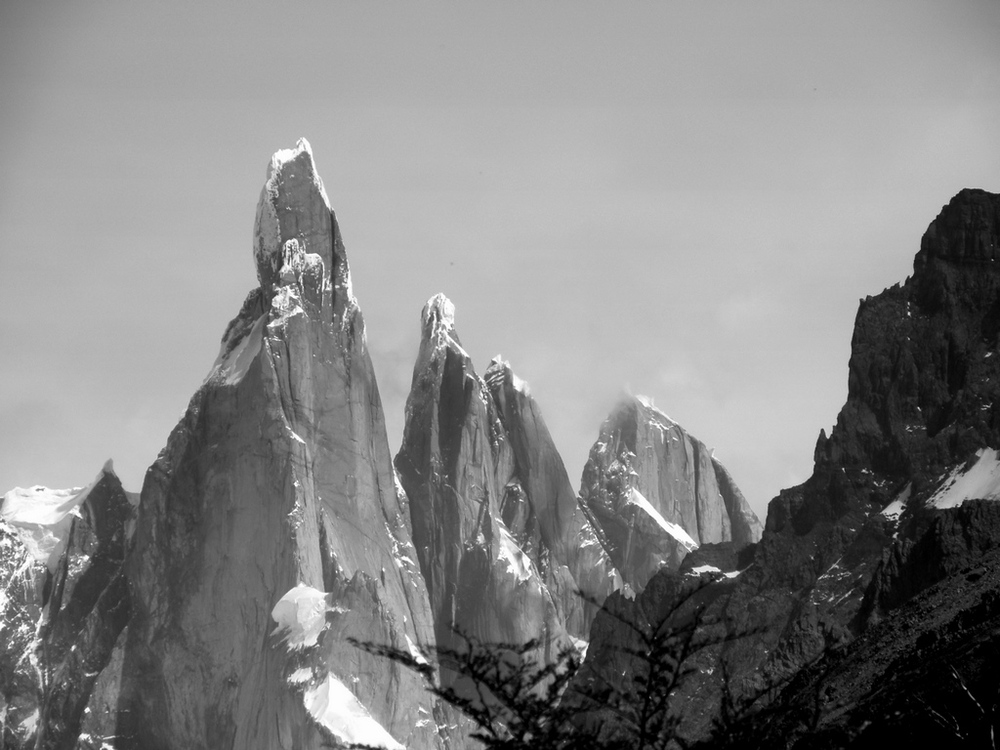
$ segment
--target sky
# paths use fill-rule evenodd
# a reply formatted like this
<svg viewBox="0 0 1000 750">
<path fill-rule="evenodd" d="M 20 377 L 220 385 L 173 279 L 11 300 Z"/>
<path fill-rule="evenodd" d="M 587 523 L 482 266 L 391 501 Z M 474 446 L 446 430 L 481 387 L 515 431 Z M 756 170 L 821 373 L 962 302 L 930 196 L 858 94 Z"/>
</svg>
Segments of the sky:
<svg viewBox="0 0 1000 750">
<path fill-rule="evenodd" d="M 251 244 L 255 208 L 271 153 L 307 137 L 342 230 L 386 414 L 391 450 L 398 449 L 424 302 L 439 291 L 455 302 L 457 332 L 481 373 L 499 352 L 531 386 L 575 485 L 603 420 L 623 392 L 641 393 L 716 452 L 763 520 L 770 498 L 809 477 L 817 433 L 831 428 L 846 397 L 851 334 L 858 301 L 908 277 L 923 232 L 949 198 L 964 186 L 1000 191 L 1000 2 L 769 2 L 237 3 L 33 2 L 6 0 L 0 6 L 0 157 L 0 489 L 38 484 L 63 487 L 87 484 L 110 456 L 127 488 L 135 490 L 215 360 L 223 331 L 256 281 Z"/>
</svg>

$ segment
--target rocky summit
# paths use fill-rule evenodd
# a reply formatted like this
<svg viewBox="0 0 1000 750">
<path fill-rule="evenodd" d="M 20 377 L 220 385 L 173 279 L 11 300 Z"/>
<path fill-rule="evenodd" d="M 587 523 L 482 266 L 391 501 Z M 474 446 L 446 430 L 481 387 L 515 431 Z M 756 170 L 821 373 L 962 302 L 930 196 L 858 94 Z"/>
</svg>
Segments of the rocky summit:
<svg viewBox="0 0 1000 750">
<path fill-rule="evenodd" d="M 759 540 L 762 526 L 727 471 L 702 442 L 692 437 L 645 397 L 624 397 L 603 425 L 582 475 L 581 503 L 626 584 L 640 592 L 655 573 L 664 568 L 676 570 L 687 554 L 704 544 L 730 543 L 739 549 Z"/>
<path fill-rule="evenodd" d="M 624 396 L 601 427 L 576 493 L 530 389 L 499 356 L 479 376 L 457 333 L 455 307 L 441 294 L 424 306 L 401 447 L 393 460 L 344 244 L 308 142 L 273 155 L 257 206 L 252 251 L 259 281 L 223 334 L 219 354 L 136 495 L 123 490 L 109 461 L 90 485 L 73 489 L 17 488 L 0 505 L 0 725 L 4 747 L 86 750 L 314 750 L 355 746 L 455 750 L 480 746 L 469 734 L 495 700 L 480 695 L 457 711 L 454 696 L 471 695 L 469 645 L 495 649 L 501 668 L 538 676 L 510 706 L 556 682 L 560 709 L 585 708 L 568 726 L 597 747 L 653 747 L 629 728 L 636 712 L 663 698 L 659 735 L 717 747 L 878 747 L 900 736 L 949 743 L 955 733 L 992 731 L 996 632 L 1000 632 L 1000 269 L 1000 197 L 977 189 L 959 192 L 926 231 L 909 280 L 861 302 L 852 343 L 847 400 L 830 435 L 819 433 L 812 477 L 772 499 L 763 528 L 714 453 L 643 397 Z M 649 644 L 667 645 L 668 677 L 654 680 Z M 531 733 L 510 747 L 534 747 Z"/>
</svg>

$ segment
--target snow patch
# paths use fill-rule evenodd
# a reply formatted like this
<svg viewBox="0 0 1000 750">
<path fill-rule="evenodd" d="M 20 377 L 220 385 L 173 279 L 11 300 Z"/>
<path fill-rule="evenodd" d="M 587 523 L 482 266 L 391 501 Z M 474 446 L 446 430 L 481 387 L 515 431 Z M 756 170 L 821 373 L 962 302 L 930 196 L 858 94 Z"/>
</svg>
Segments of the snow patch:
<svg viewBox="0 0 1000 750">
<path fill-rule="evenodd" d="M 627 503 L 637 507 L 646 513 L 660 528 L 683 546 L 686 550 L 691 551 L 697 549 L 698 545 L 680 525 L 667 521 L 636 488 L 632 488 Z"/>
<path fill-rule="evenodd" d="M 669 427 L 677 425 L 676 421 L 655 406 L 653 398 L 643 395 L 636 395 L 635 398 L 643 407 L 652 412 L 654 417 L 661 417 L 668 423 L 665 425 L 657 421 L 659 420 L 654 420 L 661 429 L 669 429 Z"/>
<path fill-rule="evenodd" d="M 426 659 L 407 634 L 403 634 L 405 639 L 409 653 L 416 663 L 422 665 L 427 665 L 428 663 Z"/>
<path fill-rule="evenodd" d="M 300 583 L 285 594 L 276 604 L 271 612 L 271 617 L 277 624 L 271 635 L 281 635 L 289 650 L 298 650 L 316 645 L 319 636 L 326 626 L 326 613 L 329 608 L 326 598 L 326 593 L 304 584 Z"/>
<path fill-rule="evenodd" d="M 312 668 L 307 667 L 296 669 L 287 679 L 288 684 L 300 684 L 310 682 L 313 676 Z"/>
<path fill-rule="evenodd" d="M 532 571 L 530 559 L 523 553 L 502 523 L 498 523 L 497 527 L 499 531 L 500 546 L 498 559 L 506 561 L 508 571 L 514 573 L 519 581 L 525 581 L 532 577 Z"/>
<path fill-rule="evenodd" d="M 892 520 L 897 520 L 902 513 L 910 497 L 912 490 L 912 483 L 907 483 L 903 490 L 899 492 L 893 500 L 881 511 L 881 515 L 886 518 Z"/>
<path fill-rule="evenodd" d="M 977 499 L 1000 500 L 1000 457 L 996 449 L 989 448 L 978 450 L 976 460 L 971 466 L 961 465 L 951 470 L 935 493 L 928 499 L 927 505 L 938 508 L 950 508 L 960 506 L 966 499 Z"/>
<path fill-rule="evenodd" d="M 359 744 L 385 748 L 389 750 L 405 750 L 404 746 L 398 742 L 371 716 L 367 710 L 341 681 L 331 674 L 316 688 L 306 690 L 304 694 L 304 704 L 307 711 L 318 723 L 326 728 L 339 740 L 349 745 Z"/>
<path fill-rule="evenodd" d="M 239 383 L 246 374 L 261 348 L 263 327 L 266 315 L 262 315 L 254 323 L 249 333 L 245 336 L 227 353 L 221 351 L 208 377 L 219 376 L 226 385 L 234 385 Z"/>
<path fill-rule="evenodd" d="M 74 517 L 80 517 L 79 507 L 87 498 L 92 490 L 106 473 L 113 474 L 113 465 L 110 458 L 92 482 L 84 488 L 60 489 L 55 490 L 39 485 L 29 488 L 16 487 L 5 494 L 0 509 L 0 518 L 16 530 L 23 544 L 36 563 L 45 563 L 53 573 L 66 546 L 68 533 Z"/>
<path fill-rule="evenodd" d="M 687 575 L 698 576 L 708 573 L 713 574 L 718 574 L 723 577 L 731 579 L 739 576 L 741 571 L 735 571 L 725 572 L 713 565 L 706 564 L 692 568 Z"/>
</svg>

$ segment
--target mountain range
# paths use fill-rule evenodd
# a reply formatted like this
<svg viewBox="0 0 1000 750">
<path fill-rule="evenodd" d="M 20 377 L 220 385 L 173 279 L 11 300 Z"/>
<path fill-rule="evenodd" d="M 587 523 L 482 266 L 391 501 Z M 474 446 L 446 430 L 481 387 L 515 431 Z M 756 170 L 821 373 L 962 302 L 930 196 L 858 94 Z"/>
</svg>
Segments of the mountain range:
<svg viewBox="0 0 1000 750">
<path fill-rule="evenodd" d="M 13 488 L 0 506 L 0 694 L 4 748 L 343 748 L 355 742 L 389 748 L 473 748 L 468 719 L 426 690 L 418 672 L 352 644 L 377 642 L 419 661 L 465 643 L 534 644 L 518 658 L 543 666 L 575 652 L 583 661 L 576 692 L 588 681 L 620 682 L 637 658 L 622 617 L 648 622 L 657 613 L 695 607 L 707 638 L 674 700 L 684 738 L 707 742 L 731 702 L 747 707 L 728 725 L 747 747 L 875 745 L 904 724 L 912 734 L 923 705 L 944 706 L 959 693 L 986 695 L 999 580 L 992 565 L 1000 527 L 1000 437 L 998 337 L 1000 333 L 1000 196 L 969 189 L 956 195 L 926 231 L 910 279 L 860 304 L 852 345 L 848 398 L 831 433 L 818 435 L 813 476 L 772 500 L 762 526 L 723 464 L 647 397 L 624 395 L 600 427 L 576 491 L 527 384 L 498 356 L 479 374 L 459 338 L 453 303 L 438 293 L 419 312 L 419 340 L 400 451 L 392 458 L 361 310 L 353 293 L 346 248 L 306 140 L 273 155 L 255 213 L 253 252 L 258 282 L 224 332 L 218 357 L 135 495 L 123 489 L 109 460 L 89 486 L 73 489 Z M 442 664 L 438 684 L 462 691 L 467 674 Z M 948 731 L 946 718 L 923 731 Z"/>
</svg>

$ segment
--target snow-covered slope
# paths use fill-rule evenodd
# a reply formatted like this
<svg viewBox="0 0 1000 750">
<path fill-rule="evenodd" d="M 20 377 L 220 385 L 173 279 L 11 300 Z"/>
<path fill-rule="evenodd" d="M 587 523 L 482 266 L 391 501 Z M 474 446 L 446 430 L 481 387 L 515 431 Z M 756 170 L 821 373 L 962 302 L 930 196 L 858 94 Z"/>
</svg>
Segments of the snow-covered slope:
<svg viewBox="0 0 1000 750">
<path fill-rule="evenodd" d="M 945 477 L 940 486 L 927 501 L 927 505 L 939 508 L 950 508 L 959 506 L 967 499 L 983 499 L 996 500 L 1000 499 L 1000 457 L 997 450 L 990 448 L 985 448 L 978 451 L 974 460 L 969 463 L 956 467 Z"/>
</svg>

